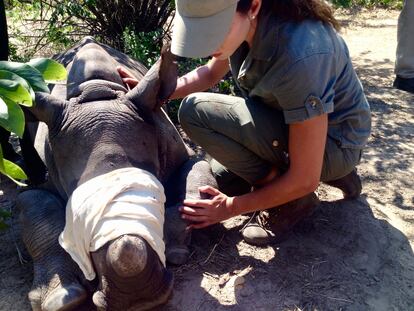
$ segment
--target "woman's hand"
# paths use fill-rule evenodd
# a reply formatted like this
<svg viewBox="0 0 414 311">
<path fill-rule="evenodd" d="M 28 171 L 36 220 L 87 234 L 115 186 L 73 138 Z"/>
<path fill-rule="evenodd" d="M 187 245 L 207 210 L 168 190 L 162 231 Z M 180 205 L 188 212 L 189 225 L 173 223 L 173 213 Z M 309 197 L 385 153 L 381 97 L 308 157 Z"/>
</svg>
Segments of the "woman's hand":
<svg viewBox="0 0 414 311">
<path fill-rule="evenodd" d="M 199 188 L 199 192 L 209 194 L 213 197 L 209 199 L 201 199 L 197 200 L 191 199 L 184 200 L 183 205 L 179 210 L 182 214 L 182 218 L 191 222 L 194 222 L 188 227 L 197 229 L 206 227 L 213 224 L 223 221 L 233 216 L 233 197 L 229 197 L 222 193 L 218 190 L 210 186 L 204 186 Z"/>
<path fill-rule="evenodd" d="M 125 85 L 131 89 L 135 87 L 138 83 L 139 81 L 125 68 L 121 66 L 118 66 L 117 68 L 118 72 L 122 79 Z"/>
</svg>

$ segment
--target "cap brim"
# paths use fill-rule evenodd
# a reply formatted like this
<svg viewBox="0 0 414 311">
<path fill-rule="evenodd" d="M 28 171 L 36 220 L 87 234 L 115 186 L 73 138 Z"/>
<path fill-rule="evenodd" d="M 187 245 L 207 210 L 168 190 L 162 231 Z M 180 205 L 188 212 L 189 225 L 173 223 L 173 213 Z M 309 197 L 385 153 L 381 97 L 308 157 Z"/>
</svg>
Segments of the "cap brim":
<svg viewBox="0 0 414 311">
<path fill-rule="evenodd" d="M 230 29 L 233 18 L 236 11 L 237 4 L 235 4 L 214 15 L 206 17 L 197 17 L 197 18 L 181 16 L 177 11 L 175 15 L 171 46 L 171 52 L 177 56 L 195 58 L 207 57 L 214 53 L 220 46 L 222 44 Z"/>
</svg>

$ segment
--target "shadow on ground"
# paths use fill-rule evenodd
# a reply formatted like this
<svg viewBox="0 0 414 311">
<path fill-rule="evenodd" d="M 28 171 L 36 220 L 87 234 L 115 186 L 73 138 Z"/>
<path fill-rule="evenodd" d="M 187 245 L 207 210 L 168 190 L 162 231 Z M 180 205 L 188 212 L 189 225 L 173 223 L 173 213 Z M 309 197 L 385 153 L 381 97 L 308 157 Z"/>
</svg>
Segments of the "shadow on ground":
<svg viewBox="0 0 414 311">
<path fill-rule="evenodd" d="M 372 112 L 372 133 L 364 157 L 362 165 L 366 184 L 372 185 L 371 198 L 383 204 L 393 205 L 397 208 L 412 212 L 414 203 L 414 184 L 413 180 L 414 168 L 414 95 L 403 91 L 398 90 L 392 87 L 394 76 L 394 62 L 390 60 L 376 61 L 364 58 L 359 58 L 355 61 L 357 71 L 362 81 Z M 411 214 L 411 219 L 414 220 L 414 215 Z"/>
<path fill-rule="evenodd" d="M 322 187 L 318 192 L 324 201 L 316 213 L 292 234 L 291 238 L 276 247 L 258 248 L 250 246 L 242 241 L 239 231 L 246 219 L 241 217 L 226 223 L 226 229 L 218 226 L 204 233 L 200 232 L 194 235 L 193 255 L 187 265 L 172 268 L 176 278 L 174 295 L 163 311 L 224 310 L 260 310 L 271 311 L 294 310 L 376 310 L 414 310 L 414 257 L 412 245 L 414 240 L 414 96 L 392 88 L 394 63 L 392 59 L 374 57 L 368 52 L 379 48 L 366 45 L 367 52 L 362 52 L 352 60 L 363 84 L 372 109 L 373 125 L 372 134 L 359 169 L 363 179 L 365 195 L 354 201 L 337 200 L 340 196 L 332 189 Z M 20 311 L 30 309 L 26 296 L 30 288 L 32 273 L 31 261 L 19 263 L 19 251 L 27 258 L 22 249 L 17 221 L 17 211 L 12 210 L 16 190 L 3 178 L 0 188 L 4 193 L 0 195 L 0 204 L 15 213 L 12 229 L 0 234 L 0 310 Z M 379 30 L 372 34 L 378 37 L 376 44 L 381 45 L 381 25 L 389 25 L 387 20 L 369 26 L 361 19 L 356 22 L 353 15 L 343 22 Z M 391 49 L 386 54 L 392 56 L 396 51 Z M 349 35 L 355 38 L 361 34 L 358 28 L 358 33 Z M 244 276 L 237 279 L 240 285 L 234 284 L 237 276 Z"/>
<path fill-rule="evenodd" d="M 176 281 L 175 295 L 165 310 L 284 310 L 297 308 L 301 310 L 382 310 L 408 310 L 414 303 L 411 286 L 414 282 L 414 255 L 409 242 L 403 233 L 388 223 L 375 217 L 365 197 L 353 201 L 324 202 L 312 218 L 303 223 L 293 234 L 290 239 L 276 247 L 271 248 L 272 256 L 266 260 L 260 260 L 261 252 L 269 252 L 269 248 L 265 249 L 255 248 L 240 241 L 239 227 L 231 228 L 221 240 L 216 238 L 208 244 L 201 243 L 196 249 L 197 254 L 187 266 L 175 269 Z M 222 284 L 227 272 L 237 274 L 244 271 L 245 284 L 235 286 L 230 282 Z M 388 287 L 399 288 L 398 296 L 389 295 Z"/>
</svg>

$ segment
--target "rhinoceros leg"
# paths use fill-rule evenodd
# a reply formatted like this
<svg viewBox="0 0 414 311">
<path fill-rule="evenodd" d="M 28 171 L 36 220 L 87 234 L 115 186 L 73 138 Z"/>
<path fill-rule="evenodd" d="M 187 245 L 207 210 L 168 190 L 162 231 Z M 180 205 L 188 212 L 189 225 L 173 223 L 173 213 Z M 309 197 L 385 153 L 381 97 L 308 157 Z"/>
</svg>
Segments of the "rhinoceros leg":
<svg viewBox="0 0 414 311">
<path fill-rule="evenodd" d="M 144 239 L 134 235 L 125 235 L 108 243 L 103 247 L 97 251 L 91 253 L 92 258 L 99 281 L 99 289 L 93 296 L 94 303 L 99 310 L 118 310 L 120 311 L 131 310 L 137 311 L 150 309 L 162 304 L 166 303 L 172 291 L 173 283 L 172 273 L 167 270 L 162 264 L 157 254 Z"/>
<path fill-rule="evenodd" d="M 58 242 L 58 237 L 64 228 L 65 220 L 65 207 L 61 200 L 48 191 L 42 190 L 30 190 L 20 194 L 17 199 L 17 204 L 20 208 L 21 212 L 22 231 L 22 237 L 28 251 L 33 259 L 34 272 L 34 276 L 32 289 L 29 294 L 29 299 L 33 310 L 52 311 L 61 310 L 74 310 L 85 301 L 87 294 L 85 287 L 80 283 L 87 284 L 82 273 L 76 264 L 64 250 L 60 246 Z"/>
<path fill-rule="evenodd" d="M 168 262 L 172 264 L 179 265 L 184 264 L 190 255 L 189 246 L 191 239 L 191 231 L 186 229 L 189 224 L 181 218 L 178 208 L 181 206 L 184 199 L 193 199 L 208 198 L 201 194 L 198 190 L 200 186 L 211 185 L 209 186 L 217 187 L 216 181 L 212 174 L 210 166 L 208 162 L 204 160 L 200 160 L 190 159 L 182 165 L 172 177 L 171 176 L 166 186 L 167 199 L 164 229 L 164 233 L 166 244 L 166 257 Z"/>
</svg>

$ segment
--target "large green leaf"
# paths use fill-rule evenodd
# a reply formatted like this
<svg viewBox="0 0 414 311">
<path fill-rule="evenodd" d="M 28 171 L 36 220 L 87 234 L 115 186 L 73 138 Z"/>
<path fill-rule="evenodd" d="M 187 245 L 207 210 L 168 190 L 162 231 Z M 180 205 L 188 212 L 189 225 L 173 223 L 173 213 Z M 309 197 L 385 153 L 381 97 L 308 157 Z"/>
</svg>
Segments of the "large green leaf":
<svg viewBox="0 0 414 311">
<path fill-rule="evenodd" d="M 14 73 L 18 75 L 27 81 L 34 91 L 46 92 L 49 93 L 49 89 L 46 84 L 41 73 L 35 68 L 27 64 L 15 62 L 4 61 L 0 61 L 0 70 L 6 70 Z"/>
<path fill-rule="evenodd" d="M 32 101 L 36 100 L 35 99 L 35 94 L 33 90 L 26 80 L 20 76 L 12 72 L 5 70 L 0 70 L 0 79 L 12 80 L 24 86 L 29 92 L 32 98 Z"/>
<path fill-rule="evenodd" d="M 0 98 L 0 120 L 4 119 L 8 119 L 9 117 L 9 113 L 7 104 L 4 102 L 2 98 Z"/>
<path fill-rule="evenodd" d="M 38 58 L 36 59 L 32 59 L 29 63 L 29 65 L 33 66 L 35 68 L 40 72 L 45 80 L 50 81 L 61 81 L 66 79 L 67 77 L 67 73 L 65 67 L 59 63 L 51 59 L 43 58 Z"/>
<path fill-rule="evenodd" d="M 0 173 L 1 173 L 6 176 L 12 180 L 17 184 L 20 186 L 28 186 L 24 183 L 17 180 L 22 180 L 27 179 L 27 176 L 21 168 L 17 165 L 8 160 L 3 158 L 3 155 L 2 150 L 0 145 Z"/>
<path fill-rule="evenodd" d="M 32 95 L 30 93 L 25 87 L 24 85 L 15 81 L 6 79 L 0 79 L 0 97 L 4 99 L 5 98 L 18 103 L 25 106 L 31 107 L 33 103 L 32 99 Z"/>
<path fill-rule="evenodd" d="M 18 104 L 5 98 L 4 99 L 0 98 L 0 125 L 9 131 L 13 132 L 20 137 L 24 136 L 23 135 L 25 124 L 25 120 L 24 113 L 21 108 Z"/>
<path fill-rule="evenodd" d="M 6 175 L 15 179 L 19 179 L 22 180 L 27 179 L 27 176 L 23 170 L 16 164 L 6 159 L 3 159 L 5 170 Z"/>
<path fill-rule="evenodd" d="M 3 151 L 0 145 L 0 173 L 7 176 L 17 184 L 20 186 L 27 186 L 26 184 L 18 180 L 18 179 L 22 180 L 27 179 L 27 177 L 24 171 L 17 165 L 10 161 L 3 158 Z"/>
</svg>

